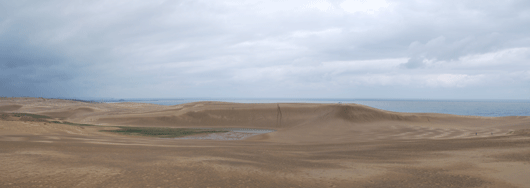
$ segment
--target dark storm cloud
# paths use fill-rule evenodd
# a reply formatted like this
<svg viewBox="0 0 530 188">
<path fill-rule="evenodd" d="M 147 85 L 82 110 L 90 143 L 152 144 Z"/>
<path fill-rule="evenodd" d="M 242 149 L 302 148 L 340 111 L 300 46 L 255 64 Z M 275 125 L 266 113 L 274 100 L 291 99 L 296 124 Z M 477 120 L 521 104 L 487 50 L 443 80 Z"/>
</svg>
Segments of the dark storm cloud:
<svg viewBox="0 0 530 188">
<path fill-rule="evenodd" d="M 34 97 L 43 96 L 62 96 L 63 94 L 70 93 L 63 90 L 57 90 L 57 83 L 66 82 L 74 77 L 73 70 L 68 70 L 68 65 L 62 57 L 52 50 L 49 50 L 42 47 L 32 45 L 22 36 L 18 36 L 8 32 L 8 34 L 0 34 L 0 91 L 0 95 L 5 96 L 30 96 Z M 69 88 L 71 92 L 77 88 Z"/>
<path fill-rule="evenodd" d="M 530 50 L 530 18 L 530 4 L 526 1 L 423 1 L 405 0 L 399 1 L 381 0 L 361 1 L 357 0 L 311 1 L 167 1 L 13 1 L 0 3 L 0 58 L 2 94 L 34 92 L 57 95 L 127 97 L 191 97 L 195 96 L 228 97 L 368 97 L 372 87 L 390 94 L 398 86 L 425 93 L 443 88 L 460 88 L 455 96 L 466 98 L 482 88 L 497 87 L 496 94 L 481 93 L 482 97 L 503 96 L 502 91 L 512 88 L 527 88 L 530 80 L 528 63 Z M 504 98 L 525 98 L 522 90 Z M 411 93 L 409 97 L 430 98 Z"/>
</svg>

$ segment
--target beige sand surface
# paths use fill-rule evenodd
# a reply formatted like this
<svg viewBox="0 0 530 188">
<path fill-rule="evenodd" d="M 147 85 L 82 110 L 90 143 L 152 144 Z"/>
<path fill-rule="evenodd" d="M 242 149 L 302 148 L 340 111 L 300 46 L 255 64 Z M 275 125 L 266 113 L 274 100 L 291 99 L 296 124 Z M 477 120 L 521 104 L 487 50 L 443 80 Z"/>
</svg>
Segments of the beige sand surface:
<svg viewBox="0 0 530 188">
<path fill-rule="evenodd" d="M 395 113 L 353 104 L 278 104 L 249 104 L 210 102 L 201 102 L 170 106 L 134 103 L 89 103 L 52 99 L 10 98 L 0 100 L 0 113 L 30 113 L 50 116 L 53 120 L 100 125 L 104 127 L 85 127 L 34 121 L 22 118 L 0 118 L 0 187 L 271 187 L 530 187 L 530 117 L 472 117 L 438 114 Z M 98 131 L 116 126 L 182 127 L 191 128 L 236 128 L 273 129 L 277 131 L 236 140 L 163 139 L 151 137 L 127 136 Z"/>
</svg>

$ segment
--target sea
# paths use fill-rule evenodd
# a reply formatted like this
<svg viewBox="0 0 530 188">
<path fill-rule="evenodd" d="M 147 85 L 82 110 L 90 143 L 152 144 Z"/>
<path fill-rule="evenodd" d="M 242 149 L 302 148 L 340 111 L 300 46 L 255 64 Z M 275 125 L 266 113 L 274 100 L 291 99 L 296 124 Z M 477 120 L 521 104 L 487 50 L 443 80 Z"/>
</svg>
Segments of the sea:
<svg viewBox="0 0 530 188">
<path fill-rule="evenodd" d="M 175 105 L 193 102 L 204 101 L 216 101 L 242 103 L 252 103 L 256 104 L 261 103 L 351 103 L 360 104 L 384 110 L 399 112 L 422 113 L 436 113 L 460 115 L 473 116 L 498 117 L 505 116 L 530 116 L 530 100 L 424 100 L 402 99 L 299 99 L 277 98 L 272 99 L 260 98 L 180 98 L 169 99 L 159 98 L 138 98 L 134 99 L 108 99 L 92 100 L 92 101 L 112 103 L 119 102 L 126 102 L 149 103 L 163 105 Z"/>
</svg>

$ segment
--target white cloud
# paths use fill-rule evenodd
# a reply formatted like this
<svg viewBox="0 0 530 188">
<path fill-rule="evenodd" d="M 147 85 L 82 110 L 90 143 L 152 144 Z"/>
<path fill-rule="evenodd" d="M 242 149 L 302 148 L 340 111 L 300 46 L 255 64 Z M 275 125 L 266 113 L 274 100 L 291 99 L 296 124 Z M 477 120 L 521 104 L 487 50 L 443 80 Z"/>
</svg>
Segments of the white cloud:
<svg viewBox="0 0 530 188">
<path fill-rule="evenodd" d="M 527 67 L 530 65 L 530 48 L 512 48 L 487 53 L 481 54 L 477 54 L 467 55 L 460 58 L 458 60 L 459 63 L 466 67 L 481 68 L 496 66 L 508 66 L 504 68 L 508 68 Z"/>
<path fill-rule="evenodd" d="M 301 38 L 313 36 L 324 37 L 328 37 L 332 35 L 336 35 L 342 33 L 342 29 L 340 28 L 330 28 L 332 29 L 328 29 L 320 31 L 297 31 L 293 32 L 291 36 L 298 38 Z"/>
<path fill-rule="evenodd" d="M 426 87 L 431 88 L 458 88 L 483 84 L 485 77 L 484 75 L 477 75 L 455 74 L 442 74 L 444 73 L 436 74 L 385 74 L 379 73 L 375 74 L 353 75 L 348 78 L 350 83 L 354 85 L 369 86 L 394 86 L 418 88 Z"/>
<path fill-rule="evenodd" d="M 325 0 L 315 0 L 317 1 L 312 1 L 308 3 L 301 7 L 304 9 L 316 9 L 323 12 L 329 11 L 333 9 L 334 9 L 334 5 L 329 2 Z"/>
<path fill-rule="evenodd" d="M 477 71 L 481 70 L 500 71 L 514 71 L 522 69 L 526 69 L 530 64 L 530 48 L 511 48 L 490 52 L 465 55 L 453 60 L 439 60 L 435 58 L 429 59 L 425 57 L 420 57 L 419 60 L 421 60 L 422 65 L 417 67 L 425 69 L 461 70 L 470 71 L 470 70 Z M 411 64 L 410 60 L 405 64 L 400 65 L 403 66 L 407 66 Z"/>
<path fill-rule="evenodd" d="M 352 13 L 358 13 L 356 12 L 364 13 L 373 14 L 390 6 L 390 3 L 389 3 L 384 0 L 344 0 L 340 5 L 342 9 L 347 12 Z"/>
<path fill-rule="evenodd" d="M 432 75 L 420 76 L 419 78 L 421 83 L 422 81 L 426 86 L 433 87 L 463 87 L 474 84 L 480 83 L 484 77 L 484 75 L 478 75 L 456 74 L 440 74 L 438 75 Z"/>
<path fill-rule="evenodd" d="M 240 69 L 235 68 L 231 80 L 243 83 L 260 83 L 264 82 L 289 83 L 300 85 L 306 84 L 309 87 L 315 86 L 321 87 L 327 85 L 340 85 L 344 87 L 369 86 L 394 86 L 418 88 L 459 88 L 481 86 L 493 83 L 500 78 L 498 73 L 482 74 L 469 74 L 447 73 L 452 71 L 449 69 L 430 69 L 420 72 L 400 73 L 399 68 L 400 64 L 406 62 L 407 58 L 400 58 L 396 59 L 388 59 L 357 61 L 345 61 L 325 62 L 316 66 L 312 65 L 303 66 L 283 65 L 263 67 L 256 67 Z M 510 77 L 517 78 L 525 77 L 529 73 L 519 73 Z"/>
<path fill-rule="evenodd" d="M 341 77 L 354 73 L 359 73 L 363 74 L 366 72 L 384 72 L 393 69 L 406 60 L 405 58 L 400 58 L 396 59 L 386 59 L 357 61 L 342 61 L 324 62 L 317 65 L 302 65 L 298 66 L 292 65 L 284 65 L 238 69 L 234 74 L 233 80 L 245 82 L 251 82 L 271 80 L 283 81 L 290 80 L 307 81 L 306 78 L 310 78 L 314 82 L 339 81 Z"/>
</svg>

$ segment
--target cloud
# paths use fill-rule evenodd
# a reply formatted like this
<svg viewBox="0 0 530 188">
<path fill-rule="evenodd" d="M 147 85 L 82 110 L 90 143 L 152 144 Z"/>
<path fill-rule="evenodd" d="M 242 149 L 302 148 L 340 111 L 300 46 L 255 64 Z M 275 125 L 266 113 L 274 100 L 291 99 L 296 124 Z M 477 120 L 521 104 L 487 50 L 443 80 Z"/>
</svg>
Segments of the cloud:
<svg viewBox="0 0 530 188">
<path fill-rule="evenodd" d="M 304 38 L 313 36 L 320 37 L 328 37 L 331 35 L 336 35 L 342 33 L 342 29 L 338 28 L 330 28 L 332 29 L 328 29 L 320 31 L 296 31 L 292 33 L 292 37 L 299 38 Z"/>
<path fill-rule="evenodd" d="M 321 0 L 317 0 L 319 1 L 312 1 L 307 4 L 303 6 L 303 8 L 308 9 L 316 9 L 325 12 L 330 10 L 334 8 L 334 6 L 330 3 L 327 1 Z"/>
<path fill-rule="evenodd" d="M 502 70 L 518 70 L 526 68 L 530 60 L 530 48 L 510 48 L 497 51 L 480 54 L 472 54 L 460 57 L 458 61 L 464 66 L 462 67 L 477 69 L 493 69 L 499 68 Z"/>
<path fill-rule="evenodd" d="M 500 98 L 527 98 L 528 78 L 530 48 L 530 28 L 521 26 L 530 25 L 530 4 L 524 0 L 502 1 L 485 0 L 479 3 L 468 1 L 433 1 L 400 0 L 394 1 L 374 0 L 370 1 L 350 0 L 306 1 L 296 0 L 251 2 L 238 0 L 222 1 L 183 0 L 177 1 L 75 1 L 54 0 L 50 1 L 8 1 L 0 3 L 0 63 L 1 95 L 30 95 L 112 97 L 191 97 L 198 96 L 221 97 L 265 97 L 269 96 L 316 97 L 355 97 L 372 96 L 374 88 L 390 99 L 399 89 L 414 91 L 400 93 L 401 97 L 443 97 L 441 89 L 453 92 L 454 98 L 474 96 Z"/>
<path fill-rule="evenodd" d="M 429 75 L 424 77 L 424 83 L 428 86 L 435 87 L 439 86 L 446 87 L 464 87 L 471 84 L 474 84 L 481 81 L 484 76 L 485 75 L 476 75 L 472 76 L 464 74 L 441 74 L 439 75 Z"/>
<path fill-rule="evenodd" d="M 390 5 L 391 4 L 384 0 L 344 0 L 340 5 L 346 12 L 353 13 L 358 13 L 356 12 L 364 13 L 373 14 L 384 9 L 389 7 Z"/>
<path fill-rule="evenodd" d="M 425 66 L 424 59 L 425 58 L 417 57 L 412 57 L 414 58 L 410 58 L 406 63 L 400 64 L 400 67 L 405 68 L 412 69 L 419 68 Z"/>
</svg>

